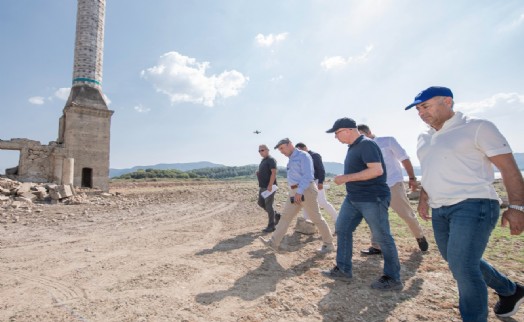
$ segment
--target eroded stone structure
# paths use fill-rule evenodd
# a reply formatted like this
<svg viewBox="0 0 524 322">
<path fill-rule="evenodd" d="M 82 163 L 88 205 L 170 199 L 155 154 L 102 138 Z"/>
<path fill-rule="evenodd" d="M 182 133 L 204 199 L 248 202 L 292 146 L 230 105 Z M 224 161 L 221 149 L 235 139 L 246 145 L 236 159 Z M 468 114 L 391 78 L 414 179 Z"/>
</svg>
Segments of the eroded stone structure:
<svg viewBox="0 0 524 322">
<path fill-rule="evenodd" d="M 45 182 L 54 182 L 60 184 L 71 184 L 75 186 L 97 188 L 107 191 L 109 179 L 110 123 L 113 111 L 109 110 L 101 88 L 102 80 L 103 50 L 105 10 L 105 0 L 78 0 L 73 79 L 71 91 L 59 122 L 59 133 L 57 141 L 42 146 L 39 142 L 26 139 L 12 139 L 8 141 L 0 140 L 0 149 L 19 150 L 20 154 L 19 164 L 17 168 L 7 170 L 6 174 L 20 181 Z"/>
</svg>

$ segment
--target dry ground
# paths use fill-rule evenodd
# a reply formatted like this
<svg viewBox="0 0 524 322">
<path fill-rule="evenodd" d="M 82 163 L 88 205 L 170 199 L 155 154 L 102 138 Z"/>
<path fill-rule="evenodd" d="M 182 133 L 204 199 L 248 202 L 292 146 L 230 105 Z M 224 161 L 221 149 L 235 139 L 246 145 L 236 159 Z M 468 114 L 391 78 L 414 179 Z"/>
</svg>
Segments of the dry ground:
<svg viewBox="0 0 524 322">
<path fill-rule="evenodd" d="M 337 282 L 324 278 L 318 271 L 333 267 L 335 255 L 319 256 L 314 253 L 321 243 L 319 237 L 294 234 L 291 226 L 284 241 L 289 251 L 284 254 L 273 254 L 256 241 L 266 223 L 266 214 L 256 206 L 256 183 L 252 181 L 220 182 L 178 182 L 128 183 L 112 183 L 111 192 L 120 194 L 111 197 L 89 196 L 90 203 L 79 205 L 36 205 L 31 209 L 0 209 L 0 321 L 313 321 L 459 321 L 456 285 L 436 249 L 429 223 L 424 223 L 430 243 L 430 252 L 422 254 L 405 226 L 392 214 L 392 224 L 399 250 L 405 289 L 401 292 L 380 292 L 369 289 L 369 284 L 381 274 L 382 261 L 381 257 L 354 257 L 354 279 L 350 282 Z M 487 257 L 513 279 L 524 281 L 523 236 L 510 237 L 506 231 L 499 231 L 493 239 Z M 364 224 L 356 232 L 355 251 L 367 247 L 369 235 Z M 338 210 L 344 194 L 340 187 L 332 187 L 327 193 Z M 505 321 L 524 321 L 524 307 L 515 317 Z M 278 192 L 278 209 L 285 198 L 285 188 Z M 489 304 L 494 305 L 497 296 L 490 291 Z M 489 321 L 498 321 L 490 311 Z"/>
</svg>

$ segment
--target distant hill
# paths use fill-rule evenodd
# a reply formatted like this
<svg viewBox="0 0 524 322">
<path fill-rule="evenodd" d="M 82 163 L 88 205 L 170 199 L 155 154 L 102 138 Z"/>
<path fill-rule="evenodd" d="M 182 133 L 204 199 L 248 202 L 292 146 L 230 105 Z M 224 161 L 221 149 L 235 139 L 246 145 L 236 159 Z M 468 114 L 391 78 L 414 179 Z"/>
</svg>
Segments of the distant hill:
<svg viewBox="0 0 524 322">
<path fill-rule="evenodd" d="M 344 166 L 342 163 L 330 162 L 323 162 L 326 173 L 329 174 L 334 175 L 343 174 L 344 170 Z"/>
<path fill-rule="evenodd" d="M 110 169 L 109 173 L 109 177 L 111 178 L 120 176 L 124 174 L 135 172 L 138 170 L 152 169 L 163 170 L 174 169 L 182 171 L 188 171 L 198 169 L 209 168 L 226 167 L 223 165 L 214 163 L 206 161 L 202 161 L 200 162 L 184 163 L 162 164 L 153 165 L 145 166 L 136 166 L 131 168 L 123 169 Z"/>
</svg>

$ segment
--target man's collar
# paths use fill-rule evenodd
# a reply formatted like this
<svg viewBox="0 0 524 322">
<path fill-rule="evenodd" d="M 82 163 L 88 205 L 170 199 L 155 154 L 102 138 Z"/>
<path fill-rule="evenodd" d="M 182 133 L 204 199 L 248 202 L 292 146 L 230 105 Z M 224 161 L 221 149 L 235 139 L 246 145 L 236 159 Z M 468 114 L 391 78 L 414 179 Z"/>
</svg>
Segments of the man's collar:
<svg viewBox="0 0 524 322">
<path fill-rule="evenodd" d="M 364 139 L 364 135 L 362 134 L 354 141 L 353 142 L 353 143 L 347 145 L 350 147 L 355 145 L 359 143 Z"/>
</svg>

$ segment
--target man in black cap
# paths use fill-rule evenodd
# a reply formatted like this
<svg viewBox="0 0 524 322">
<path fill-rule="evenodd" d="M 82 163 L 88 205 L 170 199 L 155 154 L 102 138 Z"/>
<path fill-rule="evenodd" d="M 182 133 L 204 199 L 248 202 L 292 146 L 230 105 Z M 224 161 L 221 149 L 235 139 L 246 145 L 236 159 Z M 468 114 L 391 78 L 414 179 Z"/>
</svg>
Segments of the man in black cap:
<svg viewBox="0 0 524 322">
<path fill-rule="evenodd" d="M 336 184 L 346 184 L 347 195 L 341 207 L 336 225 L 337 239 L 338 243 L 337 247 L 336 266 L 330 270 L 321 272 L 326 276 L 337 279 L 348 279 L 352 277 L 352 264 L 353 232 L 364 218 L 365 219 L 382 251 L 384 258 L 383 276 L 371 284 L 372 288 L 380 290 L 399 290 L 404 288 L 400 278 L 400 265 L 396 245 L 390 231 L 388 212 L 390 200 L 390 191 L 386 182 L 387 174 L 381 150 L 376 143 L 358 132 L 355 120 L 348 118 L 341 118 L 336 121 L 331 129 L 326 133 L 335 133 L 335 137 L 342 143 L 349 144 L 349 146 L 344 164 L 344 175 L 339 175 L 334 178 Z"/>
<path fill-rule="evenodd" d="M 457 282 L 459 293 L 459 308 L 463 321 L 486 321 L 488 314 L 488 294 L 486 284 L 499 294 L 499 300 L 493 310 L 498 317 L 507 317 L 516 313 L 520 304 L 524 303 L 524 286 L 513 282 L 500 273 L 482 258 L 491 233 L 498 220 L 500 211 L 499 198 L 493 186 L 494 176 L 493 164 L 500 170 L 510 204 L 508 209 L 502 215 L 502 225 L 510 225 L 511 234 L 516 235 L 521 234 L 524 229 L 524 180 L 518 168 L 508 143 L 494 124 L 486 120 L 473 119 L 453 110 L 453 94 L 449 88 L 434 86 L 420 92 L 406 110 L 415 106 L 421 119 L 430 126 L 429 130 L 418 137 L 417 152 L 422 171 L 421 190 L 418 208 L 419 215 L 426 220 L 432 219 L 432 223 L 436 242 L 441 254 L 446 261 Z M 431 217 L 429 211 L 430 206 L 432 211 Z"/>
</svg>

